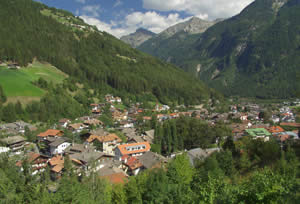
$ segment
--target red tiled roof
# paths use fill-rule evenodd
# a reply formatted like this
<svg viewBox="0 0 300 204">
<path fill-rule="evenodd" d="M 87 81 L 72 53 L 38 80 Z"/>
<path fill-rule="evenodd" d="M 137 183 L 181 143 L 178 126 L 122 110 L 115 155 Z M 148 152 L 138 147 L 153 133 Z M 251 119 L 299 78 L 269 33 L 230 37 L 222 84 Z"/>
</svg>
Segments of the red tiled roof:
<svg viewBox="0 0 300 204">
<path fill-rule="evenodd" d="M 27 162 L 30 163 L 31 163 L 41 156 L 40 154 L 33 152 L 31 152 L 27 154 Z M 21 167 L 22 165 L 22 161 L 21 160 L 17 162 L 16 165 L 17 166 Z"/>
<path fill-rule="evenodd" d="M 119 183 L 123 184 L 128 181 L 128 179 L 124 173 L 117 173 L 113 174 L 105 176 L 101 176 L 101 178 L 107 179 L 109 181 L 114 184 L 121 184 Z"/>
<path fill-rule="evenodd" d="M 267 129 L 267 130 L 272 133 L 275 133 L 284 132 L 284 129 L 279 126 L 273 126 Z"/>
<path fill-rule="evenodd" d="M 132 170 L 134 170 L 143 166 L 137 158 L 133 157 L 129 157 L 127 160 L 126 165 Z"/>
<path fill-rule="evenodd" d="M 57 173 L 61 172 L 64 167 L 64 164 L 60 164 L 56 165 L 50 170 L 56 172 Z"/>
<path fill-rule="evenodd" d="M 40 137 L 55 136 L 61 136 L 63 135 L 63 131 L 59 130 L 51 129 L 46 130 L 48 131 L 43 132 L 36 136 Z"/>
<path fill-rule="evenodd" d="M 60 164 L 64 164 L 64 158 L 62 156 L 58 155 L 53 157 L 49 160 L 49 164 L 52 166 L 59 165 Z"/>
<path fill-rule="evenodd" d="M 120 145 L 117 147 L 120 151 L 122 155 L 126 155 L 130 154 L 141 153 L 145 152 L 150 151 L 151 146 L 150 146 L 149 142 L 139 142 L 141 143 L 136 143 L 126 144 Z M 140 145 L 145 145 L 145 149 L 141 149 L 130 151 L 129 151 L 125 148 L 137 146 L 142 146 Z"/>
</svg>

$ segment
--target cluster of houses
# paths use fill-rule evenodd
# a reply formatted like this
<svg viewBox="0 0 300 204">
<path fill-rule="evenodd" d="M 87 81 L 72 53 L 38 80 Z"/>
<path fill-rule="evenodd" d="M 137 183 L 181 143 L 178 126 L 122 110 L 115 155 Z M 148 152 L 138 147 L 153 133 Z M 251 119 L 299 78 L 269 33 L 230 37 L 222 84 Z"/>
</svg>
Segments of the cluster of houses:
<svg viewBox="0 0 300 204">
<path fill-rule="evenodd" d="M 141 171 L 146 169 L 159 168 L 163 167 L 167 160 L 166 158 L 150 151 L 151 147 L 150 143 L 144 140 L 137 142 L 132 138 L 128 139 L 127 143 L 122 142 L 119 136 L 113 133 L 108 133 L 101 128 L 90 132 L 82 144 L 72 142 L 69 138 L 65 137 L 63 130 L 49 129 L 37 135 L 37 143 L 40 151 L 32 152 L 34 151 L 26 152 L 23 159 L 19 160 L 16 164 L 22 172 L 23 168 L 23 163 L 25 159 L 30 166 L 32 175 L 35 175 L 44 172 L 48 167 L 50 170 L 52 179 L 55 180 L 61 178 L 65 170 L 64 165 L 67 157 L 71 163 L 73 171 L 80 177 L 84 171 L 84 175 L 88 175 L 93 171 L 101 177 L 106 178 L 112 182 L 125 182 L 129 176 L 136 175 Z M 1 142 L 6 144 L 5 148 L 9 148 L 14 150 L 23 148 L 26 142 L 25 137 L 17 136 L 2 139 Z"/>
<path fill-rule="evenodd" d="M 208 121 L 212 126 L 221 121 L 228 125 L 232 130 L 233 135 L 236 140 L 244 136 L 249 136 L 255 139 L 259 138 L 268 141 L 273 137 L 281 144 L 287 140 L 292 139 L 299 139 L 297 128 L 300 128 L 300 124 L 295 123 L 295 116 L 292 110 L 286 106 L 279 107 L 277 112 L 272 113 L 271 121 L 278 115 L 278 119 L 275 125 L 266 124 L 260 116 L 260 114 L 263 110 L 258 104 L 234 105 L 230 106 L 228 113 L 217 113 L 203 108 L 195 110 L 188 110 L 184 112 L 180 112 L 175 110 L 171 111 L 169 106 L 156 104 L 153 110 L 145 110 L 138 104 L 132 105 L 128 110 L 116 108 L 117 104 L 123 103 L 121 98 L 110 95 L 105 95 L 105 104 L 90 104 L 91 111 L 91 115 L 78 118 L 73 121 L 65 118 L 61 120 L 51 128 L 38 134 L 36 143 L 28 143 L 24 137 L 25 127 L 27 127 L 31 130 L 37 130 L 35 126 L 22 121 L 0 125 L 0 130 L 12 136 L 0 139 L 0 153 L 6 152 L 9 153 L 16 152 L 23 157 L 15 164 L 22 170 L 25 161 L 31 167 L 32 175 L 35 175 L 50 169 L 52 179 L 56 180 L 61 178 L 65 171 L 65 162 L 70 162 L 73 171 L 79 176 L 83 175 L 88 175 L 93 172 L 102 178 L 106 178 L 113 183 L 121 183 L 126 182 L 127 178 L 138 174 L 143 170 L 163 167 L 168 161 L 168 159 L 156 153 L 151 152 L 151 145 L 154 139 L 154 130 L 148 130 L 141 133 L 135 128 L 138 116 L 142 116 L 143 123 L 151 120 L 153 118 L 143 113 L 155 112 L 156 119 L 161 122 L 168 120 L 176 119 L 181 116 L 192 117 L 202 120 Z M 212 153 L 221 150 L 218 148 L 206 149 L 196 148 L 186 151 L 192 165 L 194 165 L 196 159 L 206 158 Z M 116 125 L 114 128 L 104 126 L 103 122 L 98 119 L 102 113 L 102 109 L 109 105 L 112 119 Z M 282 127 L 291 126 L 294 131 L 285 131 Z M 122 137 L 115 133 L 116 128 L 122 135 Z M 28 146 L 34 144 L 35 148 L 25 148 Z M 66 134 L 66 132 L 71 132 L 72 136 Z M 73 135 L 77 137 L 76 143 Z M 79 136 L 81 142 L 77 141 Z"/>
</svg>

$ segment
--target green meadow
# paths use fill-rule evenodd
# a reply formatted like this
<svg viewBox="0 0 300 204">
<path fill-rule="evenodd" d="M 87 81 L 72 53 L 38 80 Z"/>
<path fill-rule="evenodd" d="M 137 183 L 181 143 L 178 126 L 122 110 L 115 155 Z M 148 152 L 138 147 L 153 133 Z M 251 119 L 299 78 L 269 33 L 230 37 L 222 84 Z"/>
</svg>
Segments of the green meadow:
<svg viewBox="0 0 300 204">
<path fill-rule="evenodd" d="M 13 98 L 21 98 L 27 101 L 30 98 L 39 98 L 45 94 L 45 91 L 36 86 L 32 82 L 37 80 L 41 77 L 47 81 L 56 84 L 60 83 L 68 76 L 56 68 L 48 64 L 44 64 L 36 62 L 31 65 L 27 67 L 19 69 L 20 70 L 9 69 L 3 66 L 0 66 L 0 83 L 5 93 L 8 98 L 8 101 L 14 101 Z"/>
</svg>

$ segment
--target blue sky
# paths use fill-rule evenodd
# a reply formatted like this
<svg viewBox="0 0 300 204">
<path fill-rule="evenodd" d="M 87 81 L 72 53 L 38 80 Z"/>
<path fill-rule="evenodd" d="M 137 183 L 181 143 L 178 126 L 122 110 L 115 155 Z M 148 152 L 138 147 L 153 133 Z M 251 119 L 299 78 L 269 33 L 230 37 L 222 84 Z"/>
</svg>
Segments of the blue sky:
<svg viewBox="0 0 300 204">
<path fill-rule="evenodd" d="M 158 33 L 171 26 L 189 19 L 190 17 L 195 16 L 208 20 L 213 20 L 217 18 L 227 18 L 237 14 L 254 0 L 36 0 L 49 6 L 67 10 L 82 18 L 88 23 L 97 26 L 99 30 L 102 30 L 110 33 L 118 37 L 134 32 L 138 28 L 142 27 L 156 33 Z"/>
</svg>

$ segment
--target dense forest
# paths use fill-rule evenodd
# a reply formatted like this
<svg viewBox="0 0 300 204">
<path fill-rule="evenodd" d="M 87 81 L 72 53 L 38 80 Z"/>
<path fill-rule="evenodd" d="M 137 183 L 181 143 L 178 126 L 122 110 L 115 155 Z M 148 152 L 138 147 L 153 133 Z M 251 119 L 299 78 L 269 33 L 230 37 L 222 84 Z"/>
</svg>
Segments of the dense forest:
<svg viewBox="0 0 300 204">
<path fill-rule="evenodd" d="M 232 132 L 228 127 L 221 123 L 217 124 L 214 126 L 209 125 L 207 122 L 199 120 L 194 118 L 186 117 L 179 117 L 181 118 L 166 121 L 162 124 L 157 122 L 152 123 L 154 129 L 155 127 L 154 143 L 152 146 L 152 150 L 164 155 L 170 155 L 171 153 L 181 151 L 187 149 L 191 149 L 199 147 L 204 148 L 208 148 L 213 146 L 222 144 L 224 142 L 224 138 L 231 136 Z"/>
<path fill-rule="evenodd" d="M 99 32 L 95 27 L 87 25 L 80 19 L 65 11 L 55 9 L 31 0 L 4 0 L 0 2 L 0 18 L 3 19 L 0 23 L 1 28 L 0 33 L 0 61 L 9 61 L 16 62 L 24 66 L 36 59 L 42 62 L 48 62 L 63 71 L 76 81 L 82 83 L 87 84 L 97 92 L 108 93 L 115 92 L 121 96 L 151 94 L 155 96 L 160 101 L 164 103 L 168 103 L 172 102 L 189 104 L 198 103 L 210 97 L 215 94 L 201 82 L 188 75 L 178 68 L 149 56 L 129 47 L 129 46 L 105 32 Z"/>
<path fill-rule="evenodd" d="M 242 140 L 234 143 L 230 137 L 225 142 L 222 151 L 215 153 L 206 159 L 197 161 L 195 168 L 191 166 L 186 154 L 177 156 L 162 169 L 155 169 L 144 172 L 135 177 L 130 177 L 128 182 L 124 184 L 113 185 L 93 174 L 87 177 L 77 177 L 73 172 L 69 159 L 66 159 L 64 175 L 57 185 L 51 182 L 48 169 L 41 176 L 31 176 L 28 170 L 27 163 L 23 162 L 24 171 L 20 172 L 13 161 L 2 154 L 0 160 L 0 203 L 7 203 L 119 203 L 225 203 L 297 203 L 299 199 L 299 146 L 286 146 L 281 150 L 279 144 L 274 141 L 265 142 L 258 140 L 253 140 L 246 137 Z"/>
</svg>

